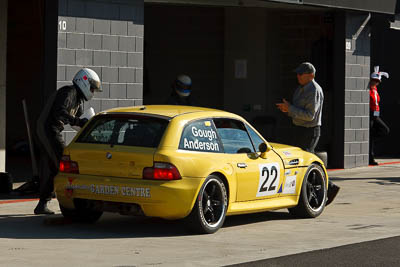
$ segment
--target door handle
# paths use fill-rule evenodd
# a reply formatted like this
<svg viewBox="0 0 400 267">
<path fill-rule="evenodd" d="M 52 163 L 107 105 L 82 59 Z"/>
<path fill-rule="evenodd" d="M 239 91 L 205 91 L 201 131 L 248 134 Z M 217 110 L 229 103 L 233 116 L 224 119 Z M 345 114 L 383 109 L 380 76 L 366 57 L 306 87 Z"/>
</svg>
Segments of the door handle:
<svg viewBox="0 0 400 267">
<path fill-rule="evenodd" d="M 247 166 L 247 164 L 245 163 L 237 163 L 237 167 L 240 168 L 246 168 Z"/>
</svg>

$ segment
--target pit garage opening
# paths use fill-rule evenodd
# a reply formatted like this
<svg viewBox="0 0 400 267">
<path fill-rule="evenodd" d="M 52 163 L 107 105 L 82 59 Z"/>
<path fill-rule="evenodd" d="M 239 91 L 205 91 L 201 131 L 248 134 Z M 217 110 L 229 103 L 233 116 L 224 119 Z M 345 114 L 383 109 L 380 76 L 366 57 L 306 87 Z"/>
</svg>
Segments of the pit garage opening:
<svg viewBox="0 0 400 267">
<path fill-rule="evenodd" d="M 35 122 L 40 112 L 49 90 L 55 90 L 57 71 L 56 62 L 57 54 L 57 1 L 44 1 L 40 0 L 21 3 L 17 1 L 8 1 L 7 24 L 6 100 L 6 171 L 12 175 L 15 182 L 24 182 L 32 177 L 32 169 L 27 131 L 22 103 L 25 98 L 32 131 L 34 131 Z"/>
<path fill-rule="evenodd" d="M 145 1 L 144 84 L 143 98 L 144 104 L 164 104 L 171 92 L 171 84 L 177 75 L 183 73 L 189 75 L 193 80 L 192 93 L 200 106 L 222 109 L 240 114 L 255 126 L 267 140 L 289 143 L 294 133 L 290 130 L 292 124 L 289 118 L 276 109 L 275 103 L 280 102 L 284 98 L 291 100 L 294 90 L 297 86 L 297 80 L 293 69 L 300 63 L 304 61 L 312 62 L 317 69 L 316 80 L 322 86 L 325 96 L 322 133 L 318 149 L 329 152 L 333 147 L 333 128 L 335 117 L 333 101 L 335 92 L 333 74 L 335 56 L 333 40 L 335 36 L 335 14 L 327 9 L 284 4 L 264 3 L 260 6 L 237 6 L 183 5 L 168 1 L 168 4 L 152 3 Z"/>
</svg>

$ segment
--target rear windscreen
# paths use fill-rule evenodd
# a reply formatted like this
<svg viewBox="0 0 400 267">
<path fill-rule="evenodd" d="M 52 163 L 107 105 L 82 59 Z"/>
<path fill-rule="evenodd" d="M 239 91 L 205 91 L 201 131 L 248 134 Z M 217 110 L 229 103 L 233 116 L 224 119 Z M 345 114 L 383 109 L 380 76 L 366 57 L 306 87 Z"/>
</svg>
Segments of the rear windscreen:
<svg viewBox="0 0 400 267">
<path fill-rule="evenodd" d="M 169 121 L 165 119 L 144 116 L 124 115 L 101 115 L 93 119 L 87 127 L 83 131 L 75 142 L 80 143 L 103 144 L 147 147 L 150 147 L 154 148 L 158 146 Z"/>
</svg>

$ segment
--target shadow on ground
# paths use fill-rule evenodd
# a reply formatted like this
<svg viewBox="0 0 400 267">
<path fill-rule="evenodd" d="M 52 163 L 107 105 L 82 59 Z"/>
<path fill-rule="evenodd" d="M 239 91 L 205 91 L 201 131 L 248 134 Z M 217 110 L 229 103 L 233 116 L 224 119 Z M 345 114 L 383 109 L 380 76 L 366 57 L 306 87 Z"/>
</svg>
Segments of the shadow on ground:
<svg viewBox="0 0 400 267">
<path fill-rule="evenodd" d="M 171 221 L 155 218 L 142 218 L 126 216 L 122 216 L 117 214 L 105 213 L 98 222 L 92 224 L 76 223 L 66 219 L 60 214 L 48 216 L 41 216 L 22 214 L 0 215 L 0 238 L 25 239 L 96 239 L 119 238 L 135 238 L 181 236 L 192 235 L 185 225 L 185 221 Z M 223 228 L 226 228 L 257 223 L 265 221 L 294 219 L 286 212 L 264 212 L 264 213 L 230 216 L 226 218 Z"/>
<path fill-rule="evenodd" d="M 333 182 L 336 181 L 342 181 L 367 180 L 372 180 L 367 183 L 374 183 L 380 185 L 400 185 L 400 177 L 387 177 L 383 178 L 373 177 L 350 178 L 346 178 L 336 177 L 333 176 L 328 178 Z"/>
</svg>

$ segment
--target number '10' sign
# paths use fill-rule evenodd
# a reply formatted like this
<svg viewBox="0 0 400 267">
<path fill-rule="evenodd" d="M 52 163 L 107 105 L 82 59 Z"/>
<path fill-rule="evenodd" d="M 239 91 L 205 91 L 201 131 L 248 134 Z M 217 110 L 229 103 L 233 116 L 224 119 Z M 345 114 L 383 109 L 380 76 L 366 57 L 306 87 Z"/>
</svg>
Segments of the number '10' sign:
<svg viewBox="0 0 400 267">
<path fill-rule="evenodd" d="M 66 31 L 67 25 L 66 21 L 64 20 L 60 20 L 58 23 L 59 31 Z"/>
</svg>

